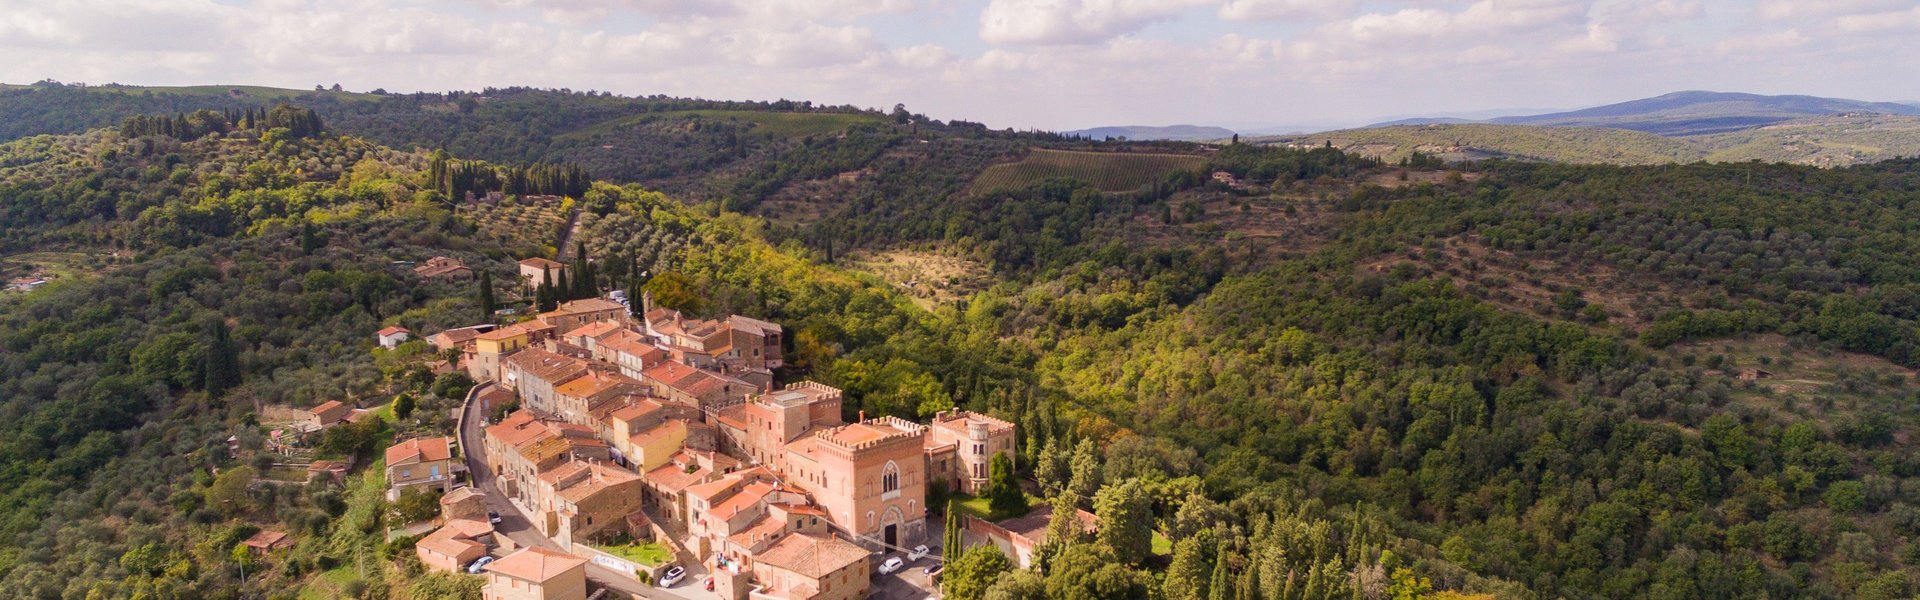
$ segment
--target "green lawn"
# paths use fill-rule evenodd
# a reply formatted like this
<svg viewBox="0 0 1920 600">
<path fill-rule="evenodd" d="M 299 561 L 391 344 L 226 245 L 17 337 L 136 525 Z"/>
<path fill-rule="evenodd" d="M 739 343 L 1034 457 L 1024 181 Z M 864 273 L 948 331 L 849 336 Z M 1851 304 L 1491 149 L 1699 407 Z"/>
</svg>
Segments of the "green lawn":
<svg viewBox="0 0 1920 600">
<path fill-rule="evenodd" d="M 654 566 L 674 560 L 675 556 L 673 552 L 665 546 L 656 542 L 634 543 L 618 546 L 592 546 L 597 549 L 644 566 Z"/>
<path fill-rule="evenodd" d="M 975 497 L 961 493 L 956 493 L 952 497 L 956 504 L 957 509 L 961 514 L 992 521 L 1020 516 L 1022 515 L 1012 515 L 998 519 L 992 518 L 989 499 L 982 497 Z M 1029 507 L 1038 507 L 1045 504 L 1046 500 L 1032 495 L 1027 495 Z"/>
<path fill-rule="evenodd" d="M 1166 537 L 1158 531 L 1154 531 L 1151 540 L 1151 553 L 1158 556 L 1170 555 L 1172 551 L 1172 542 Z"/>
</svg>

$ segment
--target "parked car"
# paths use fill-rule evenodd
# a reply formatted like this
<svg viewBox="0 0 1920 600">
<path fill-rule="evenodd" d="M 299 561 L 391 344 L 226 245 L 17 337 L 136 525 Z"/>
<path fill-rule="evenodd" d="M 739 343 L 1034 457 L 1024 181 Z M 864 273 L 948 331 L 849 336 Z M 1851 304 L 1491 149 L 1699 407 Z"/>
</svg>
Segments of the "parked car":
<svg viewBox="0 0 1920 600">
<path fill-rule="evenodd" d="M 911 549 L 908 554 L 907 561 L 911 562 L 920 560 L 930 554 L 930 548 L 926 545 L 922 544 Z"/>
<path fill-rule="evenodd" d="M 484 556 L 469 564 L 466 570 L 470 574 L 479 574 L 489 564 L 495 561 L 495 558 L 491 556 Z"/>
<path fill-rule="evenodd" d="M 489 511 L 487 514 L 488 522 L 491 524 L 497 525 L 501 523 L 502 519 L 499 513 L 495 511 Z"/>
<path fill-rule="evenodd" d="M 686 574 L 686 570 L 680 566 L 676 565 L 670 567 L 660 579 L 657 585 L 658 587 L 667 588 L 675 585 L 685 578 Z"/>
<path fill-rule="evenodd" d="M 704 587 L 705 591 L 711 592 L 715 591 L 715 579 L 712 577 L 708 577 L 705 582 Z"/>
<path fill-rule="evenodd" d="M 936 563 L 923 568 L 923 572 L 931 581 L 936 579 L 944 572 L 944 563 Z"/>
<path fill-rule="evenodd" d="M 888 558 L 882 562 L 879 568 L 879 573 L 884 575 L 893 573 L 902 570 L 905 566 L 905 562 L 901 557 L 896 556 Z"/>
</svg>

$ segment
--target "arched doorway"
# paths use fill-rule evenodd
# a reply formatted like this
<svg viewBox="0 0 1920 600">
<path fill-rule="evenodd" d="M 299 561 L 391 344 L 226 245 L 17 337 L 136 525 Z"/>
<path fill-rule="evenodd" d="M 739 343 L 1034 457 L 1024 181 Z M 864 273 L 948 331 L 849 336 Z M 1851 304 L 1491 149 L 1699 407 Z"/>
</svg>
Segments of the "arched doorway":
<svg viewBox="0 0 1920 600">
<path fill-rule="evenodd" d="M 901 541 L 901 530 L 904 525 L 904 517 L 902 511 L 897 507 L 889 507 L 882 518 L 882 538 L 890 551 L 898 547 Z"/>
</svg>

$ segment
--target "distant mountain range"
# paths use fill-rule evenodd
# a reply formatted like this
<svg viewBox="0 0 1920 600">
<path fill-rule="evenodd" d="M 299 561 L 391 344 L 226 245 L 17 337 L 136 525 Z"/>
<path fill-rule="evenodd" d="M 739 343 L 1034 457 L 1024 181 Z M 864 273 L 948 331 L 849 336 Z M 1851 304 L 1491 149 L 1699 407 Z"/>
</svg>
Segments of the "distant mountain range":
<svg viewBox="0 0 1920 600">
<path fill-rule="evenodd" d="M 1888 102 L 1877 102 L 1799 95 L 1766 95 L 1702 91 L 1684 91 L 1643 99 L 1571 111 L 1532 115 L 1508 116 L 1482 120 L 1451 118 L 1412 118 L 1373 124 L 1368 127 L 1409 125 L 1480 123 L 1568 127 L 1602 127 L 1638 131 L 1671 137 L 1719 134 L 1772 125 L 1795 119 L 1869 113 L 1891 115 L 1920 116 L 1920 106 Z"/>
<path fill-rule="evenodd" d="M 1172 125 L 1170 126 L 1108 126 L 1062 132 L 1066 135 L 1074 135 L 1098 140 L 1112 138 L 1124 138 L 1130 140 L 1202 141 L 1229 138 L 1235 135 L 1234 131 L 1222 127 L 1187 125 Z"/>
<path fill-rule="evenodd" d="M 1511 110 L 1400 118 L 1365 125 L 1360 129 L 1414 125 L 1496 124 L 1559 127 L 1597 127 L 1629 130 L 1670 137 L 1722 134 L 1778 124 L 1797 119 L 1855 114 L 1920 116 L 1920 104 L 1881 102 L 1799 95 L 1772 95 L 1703 91 L 1681 91 L 1654 97 L 1576 110 L 1515 115 Z M 1244 136 L 1272 132 L 1272 128 L 1235 127 L 1178 125 L 1161 127 L 1145 126 L 1108 126 L 1064 132 L 1096 139 L 1203 141 L 1226 139 L 1238 132 Z M 1311 131 L 1315 129 L 1291 128 L 1295 131 Z"/>
</svg>

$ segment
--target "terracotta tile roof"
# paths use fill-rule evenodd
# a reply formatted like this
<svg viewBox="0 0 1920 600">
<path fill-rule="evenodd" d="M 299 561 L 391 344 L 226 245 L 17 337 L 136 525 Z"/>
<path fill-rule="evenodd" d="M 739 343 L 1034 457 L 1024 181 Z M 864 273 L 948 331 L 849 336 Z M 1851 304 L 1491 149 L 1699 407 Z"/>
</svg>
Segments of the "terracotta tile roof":
<svg viewBox="0 0 1920 600">
<path fill-rule="evenodd" d="M 777 503 L 769 505 L 788 513 L 813 515 L 825 517 L 829 515 L 825 510 L 815 506 L 810 505 L 786 503 Z"/>
<path fill-rule="evenodd" d="M 540 268 L 562 269 L 567 268 L 566 264 L 541 257 L 533 257 L 518 261 L 518 265 Z"/>
<path fill-rule="evenodd" d="M 528 334 L 528 328 L 522 324 L 517 323 L 509 325 L 476 335 L 475 339 L 493 340 L 494 341 L 505 340 Z"/>
<path fill-rule="evenodd" d="M 714 374 L 677 362 L 668 361 L 646 369 L 642 373 L 643 377 L 660 382 L 660 384 L 693 397 L 700 397 L 730 385 L 745 390 L 754 389 L 751 384 L 731 378 Z"/>
<path fill-rule="evenodd" d="M 382 329 L 377 332 L 378 336 L 384 337 L 399 333 L 406 333 L 411 334 L 410 330 L 399 326 L 389 326 Z"/>
<path fill-rule="evenodd" d="M 754 558 L 757 562 L 771 565 L 816 580 L 849 567 L 865 562 L 869 553 L 859 546 L 838 538 L 804 533 L 790 533 Z"/>
<path fill-rule="evenodd" d="M 321 404 L 309 409 L 310 413 L 322 416 L 324 418 L 332 418 L 336 415 L 343 414 L 351 409 L 339 401 L 333 400 Z"/>
<path fill-rule="evenodd" d="M 644 365 L 666 360 L 667 352 L 651 344 L 648 340 L 638 333 L 623 329 L 602 338 L 597 338 L 597 344 L 610 350 L 621 353 L 640 357 Z"/>
<path fill-rule="evenodd" d="M 781 326 L 770 322 L 737 315 L 728 317 L 727 324 L 730 328 L 758 336 L 764 337 L 770 333 L 776 334 L 782 330 Z"/>
<path fill-rule="evenodd" d="M 579 376 L 573 378 L 555 388 L 556 394 L 579 398 L 590 398 L 622 386 L 633 386 L 637 388 L 642 382 L 616 373 L 588 370 Z"/>
<path fill-rule="evenodd" d="M 543 583 L 586 564 L 586 560 L 554 550 L 550 550 L 536 546 L 530 546 L 486 566 L 484 570 L 524 580 Z"/>
<path fill-rule="evenodd" d="M 470 498 L 477 497 L 483 498 L 487 495 L 471 486 L 463 486 L 454 489 L 443 495 L 439 502 L 443 505 L 450 505 Z"/>
<path fill-rule="evenodd" d="M 587 461 L 576 460 L 566 463 L 539 475 L 539 479 L 548 486 L 553 488 L 559 496 L 575 503 L 619 485 L 639 481 L 640 477 L 625 470 Z"/>
<path fill-rule="evenodd" d="M 563 334 L 563 337 L 570 338 L 585 337 L 597 339 L 624 329 L 618 321 L 597 321 L 576 328 Z"/>
<path fill-rule="evenodd" d="M 661 437 L 685 432 L 687 428 L 687 422 L 679 419 L 668 419 L 644 431 L 629 436 L 630 442 L 636 445 L 645 445 Z"/>
<path fill-rule="evenodd" d="M 721 519 L 730 519 L 739 513 L 761 503 L 766 497 L 774 492 L 776 488 L 773 484 L 764 482 L 754 482 L 746 485 L 738 492 L 728 497 L 719 504 L 711 506 L 710 512 Z"/>
<path fill-rule="evenodd" d="M 436 437 L 432 438 L 418 438 L 405 441 L 387 448 L 385 456 L 387 464 L 392 465 L 410 459 L 417 459 L 421 462 L 429 462 L 450 460 L 451 456 L 449 445 L 450 439 L 446 437 Z"/>
<path fill-rule="evenodd" d="M 610 413 L 610 418 L 628 422 L 632 422 L 645 417 L 664 408 L 662 404 L 656 400 L 643 398 L 627 404 Z"/>
<path fill-rule="evenodd" d="M 443 349 L 466 343 L 475 339 L 483 333 L 482 329 L 491 330 L 492 325 L 483 325 L 444 330 L 428 337 L 429 342 Z"/>
<path fill-rule="evenodd" d="M 716 413 L 715 420 L 721 424 L 735 429 L 744 431 L 749 427 L 746 415 L 746 405 L 735 405 L 722 409 Z"/>
<path fill-rule="evenodd" d="M 272 549 L 292 545 L 286 533 L 272 530 L 260 530 L 243 542 L 247 547 L 262 549 Z"/>
<path fill-rule="evenodd" d="M 681 464 L 669 463 L 648 472 L 644 475 L 644 479 L 655 486 L 672 493 L 679 493 L 691 486 L 702 482 L 710 472 L 703 468 L 698 468 L 690 473 Z"/>
<path fill-rule="evenodd" d="M 579 448 L 607 448 L 606 443 L 598 438 L 591 428 L 573 424 L 539 418 L 530 411 L 522 410 L 510 415 L 499 423 L 486 428 L 487 439 L 494 440 L 533 462 L 540 463 L 547 459 L 565 454 Z"/>
<path fill-rule="evenodd" d="M 506 359 L 506 363 L 517 368 L 528 378 L 536 379 L 558 386 L 588 373 L 588 363 L 583 360 L 565 356 L 537 348 L 527 348 Z"/>
<path fill-rule="evenodd" d="M 884 417 L 819 431 L 816 437 L 823 441 L 842 446 L 855 446 L 901 436 L 924 434 L 925 427 L 905 420 L 889 417 Z"/>
<path fill-rule="evenodd" d="M 589 298 L 561 303 L 552 311 L 541 313 L 542 317 L 550 315 L 563 316 L 615 310 L 622 311 L 627 310 L 627 306 L 601 298 Z"/>
<path fill-rule="evenodd" d="M 776 519 L 769 516 L 762 516 L 747 527 L 728 537 L 732 542 L 741 546 L 752 547 L 770 539 L 784 530 L 787 523 L 781 519 Z"/>
<path fill-rule="evenodd" d="M 461 518 L 448 521 L 440 530 L 445 531 L 450 531 L 454 537 L 467 538 L 475 538 L 493 533 L 495 529 L 491 524 L 485 521 L 474 519 Z"/>
<path fill-rule="evenodd" d="M 460 531 L 450 527 L 442 527 L 417 541 L 415 545 L 435 553 L 453 557 L 459 557 L 475 551 L 485 552 L 485 545 L 468 538 L 472 536 L 462 536 Z"/>
</svg>

